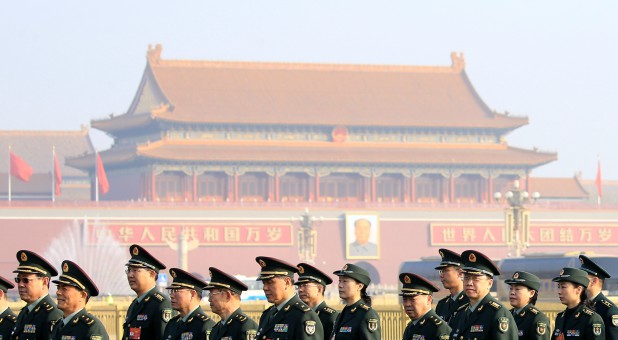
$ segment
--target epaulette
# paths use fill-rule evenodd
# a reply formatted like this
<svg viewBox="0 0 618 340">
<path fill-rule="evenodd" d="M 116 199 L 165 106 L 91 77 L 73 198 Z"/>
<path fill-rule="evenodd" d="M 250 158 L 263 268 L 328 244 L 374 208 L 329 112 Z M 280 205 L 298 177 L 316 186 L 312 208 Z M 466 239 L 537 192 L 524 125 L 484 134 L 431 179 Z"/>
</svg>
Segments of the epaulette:
<svg viewBox="0 0 618 340">
<path fill-rule="evenodd" d="M 178 314 L 176 315 L 171 318 L 170 317 L 170 322 L 173 320 L 180 318 L 182 317 L 180 316 L 182 315 Z"/>
<path fill-rule="evenodd" d="M 371 307 L 364 303 L 362 303 L 358 306 L 361 308 L 367 311 L 370 310 Z"/>
<path fill-rule="evenodd" d="M 494 301 L 489 301 L 488 304 L 495 309 L 498 310 L 502 307 L 502 305 Z"/>
<path fill-rule="evenodd" d="M 165 297 L 161 294 L 157 292 L 152 295 L 161 302 L 165 300 Z"/>
<path fill-rule="evenodd" d="M 439 300 L 439 302 L 446 302 L 447 300 L 447 299 L 451 298 L 450 295 L 446 295 L 445 297 Z"/>
<path fill-rule="evenodd" d="M 587 307 L 584 307 L 582 311 L 584 311 L 582 312 L 588 315 L 591 316 L 594 314 L 594 311 Z"/>
<path fill-rule="evenodd" d="M 80 320 L 87 324 L 85 325 L 92 326 L 92 323 L 93 325 L 95 321 L 91 315 L 87 314 L 83 314 L 79 319 Z M 75 323 L 79 320 L 77 319 L 75 319 L 74 323 Z"/>
<path fill-rule="evenodd" d="M 206 315 L 202 313 L 198 313 L 196 314 L 195 314 L 194 318 L 203 322 L 205 322 L 209 320 L 210 318 Z"/>
<path fill-rule="evenodd" d="M 602 298 L 601 303 L 610 308 L 613 307 L 613 304 L 609 301 L 605 299 L 603 299 Z"/>
<path fill-rule="evenodd" d="M 562 317 L 564 315 L 565 311 L 561 311 L 563 312 L 559 312 L 557 315 L 557 317 Z"/>
<path fill-rule="evenodd" d="M 530 312 L 536 315 L 541 311 L 535 307 L 532 307 L 532 305 L 529 309 Z"/>
<path fill-rule="evenodd" d="M 248 317 L 242 314 L 237 314 L 235 317 L 235 319 L 240 321 L 242 323 L 246 322 L 248 318 Z M 229 323 L 233 320 L 231 319 L 227 322 Z"/>
<path fill-rule="evenodd" d="M 16 316 L 15 316 L 11 314 L 7 314 L 5 317 L 1 318 L 0 319 L 0 324 L 2 324 L 4 320 L 6 320 L 13 323 L 16 323 Z"/>
<path fill-rule="evenodd" d="M 466 303 L 460 306 L 456 311 L 457 312 L 468 307 L 469 306 L 469 302 L 467 303 Z"/>
<path fill-rule="evenodd" d="M 43 308 L 48 312 L 52 311 L 54 308 L 54 306 L 53 306 L 46 301 L 43 301 L 42 304 Z"/>
<path fill-rule="evenodd" d="M 298 309 L 299 309 L 304 312 L 307 312 L 311 310 L 312 309 L 305 304 L 301 302 L 297 302 L 293 305 Z M 285 309 L 287 310 L 289 307 L 289 306 Z"/>
<path fill-rule="evenodd" d="M 327 313 L 332 314 L 336 313 L 336 310 L 332 309 L 334 308 L 327 307 L 325 307 L 321 310 Z"/>
<path fill-rule="evenodd" d="M 438 317 L 434 317 L 433 315 L 429 317 L 431 318 L 430 319 L 434 322 L 436 326 L 441 325 L 439 324 L 443 323 L 443 320 Z"/>
</svg>

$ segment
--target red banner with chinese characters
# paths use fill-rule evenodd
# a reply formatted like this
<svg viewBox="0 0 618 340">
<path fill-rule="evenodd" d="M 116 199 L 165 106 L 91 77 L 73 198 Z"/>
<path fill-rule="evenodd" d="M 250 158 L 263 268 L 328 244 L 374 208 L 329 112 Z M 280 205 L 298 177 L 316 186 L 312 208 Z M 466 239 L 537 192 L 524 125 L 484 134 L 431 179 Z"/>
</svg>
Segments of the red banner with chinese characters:
<svg viewBox="0 0 618 340">
<path fill-rule="evenodd" d="M 530 226 L 530 236 L 529 245 L 534 246 L 614 246 L 618 245 L 618 223 L 593 223 L 589 224 L 575 223 L 538 223 Z M 503 246 L 507 243 L 504 237 L 504 226 L 500 224 L 457 223 L 430 223 L 430 241 L 432 246 L 463 246 L 472 244 L 486 246 Z"/>
<path fill-rule="evenodd" d="M 163 223 L 159 222 L 148 223 L 107 221 L 98 221 L 88 225 L 88 243 L 95 244 L 102 240 L 112 238 L 124 245 L 137 244 L 148 246 L 166 246 L 178 243 L 179 236 L 183 233 L 188 243 L 200 245 L 235 246 L 288 246 L 293 244 L 292 228 L 291 224 L 228 223 L 176 222 Z"/>
</svg>

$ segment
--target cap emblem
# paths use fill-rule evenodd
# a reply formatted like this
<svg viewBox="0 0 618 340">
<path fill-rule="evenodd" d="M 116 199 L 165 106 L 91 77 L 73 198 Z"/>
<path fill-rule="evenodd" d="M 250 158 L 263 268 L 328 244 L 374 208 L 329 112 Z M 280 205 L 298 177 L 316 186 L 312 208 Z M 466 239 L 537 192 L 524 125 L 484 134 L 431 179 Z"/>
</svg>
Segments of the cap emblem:
<svg viewBox="0 0 618 340">
<path fill-rule="evenodd" d="M 135 256 L 139 255 L 139 249 L 136 247 L 134 247 L 132 251 L 132 254 Z"/>
<path fill-rule="evenodd" d="M 405 275 L 404 280 L 404 281 L 406 284 L 410 284 L 411 282 L 411 280 L 409 276 L 407 275 Z"/>
<path fill-rule="evenodd" d="M 514 273 L 513 278 L 514 279 L 518 279 L 519 277 L 519 272 L 515 272 L 517 273 Z"/>
<path fill-rule="evenodd" d="M 174 278 L 176 278 L 177 275 L 175 271 L 174 270 L 170 270 L 170 275 Z"/>
<path fill-rule="evenodd" d="M 477 259 L 476 258 L 475 254 L 473 253 L 472 252 L 469 256 L 469 261 L 472 262 L 476 262 Z"/>
<path fill-rule="evenodd" d="M 559 275 L 562 276 L 564 273 L 564 269 L 561 270 Z"/>
<path fill-rule="evenodd" d="M 440 249 L 439 253 L 442 258 L 446 257 L 445 256 L 444 254 Z"/>
<path fill-rule="evenodd" d="M 581 264 L 582 264 L 583 266 L 584 262 L 583 258 L 579 258 Z"/>
<path fill-rule="evenodd" d="M 341 269 L 344 271 L 346 271 L 348 267 L 347 263 L 346 265 L 343 265 L 345 266 Z"/>
<path fill-rule="evenodd" d="M 26 253 L 24 252 L 22 252 L 20 256 L 22 262 L 23 261 L 27 261 L 28 259 L 28 257 Z"/>
<path fill-rule="evenodd" d="M 264 262 L 261 258 L 258 262 L 261 267 L 266 267 L 266 265 L 265 260 Z"/>
<path fill-rule="evenodd" d="M 63 265 L 62 269 L 65 273 L 69 271 L 69 268 L 68 263 L 65 262 Z"/>
<path fill-rule="evenodd" d="M 209 275 L 212 279 L 213 273 L 212 275 L 212 271 L 209 271 Z"/>
<path fill-rule="evenodd" d="M 304 269 L 303 266 L 298 266 L 298 268 L 299 274 L 303 274 L 304 273 Z"/>
</svg>

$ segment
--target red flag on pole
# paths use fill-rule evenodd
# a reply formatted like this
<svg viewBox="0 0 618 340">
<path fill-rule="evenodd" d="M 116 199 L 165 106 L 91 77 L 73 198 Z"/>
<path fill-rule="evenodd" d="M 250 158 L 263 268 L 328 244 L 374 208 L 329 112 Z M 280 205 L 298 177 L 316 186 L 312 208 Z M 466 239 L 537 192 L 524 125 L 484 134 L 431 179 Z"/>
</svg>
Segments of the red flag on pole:
<svg viewBox="0 0 618 340">
<path fill-rule="evenodd" d="M 60 166 L 56 153 L 54 151 L 54 174 L 55 186 L 54 184 L 55 190 L 55 195 L 59 196 L 61 193 L 61 189 L 62 177 L 61 173 Z"/>
<path fill-rule="evenodd" d="M 12 152 L 10 152 L 10 175 L 14 176 L 24 182 L 28 182 L 31 176 L 33 171 L 30 165 L 18 156 Z"/>
<path fill-rule="evenodd" d="M 602 189 L 602 176 L 600 158 L 598 161 L 598 166 L 596 178 L 595 182 L 597 190 L 599 201 L 602 196 L 603 196 Z"/>
<path fill-rule="evenodd" d="M 101 194 L 106 194 L 109 190 L 109 185 L 108 181 L 102 161 L 100 156 L 97 152 L 97 176 L 99 188 Z"/>
</svg>

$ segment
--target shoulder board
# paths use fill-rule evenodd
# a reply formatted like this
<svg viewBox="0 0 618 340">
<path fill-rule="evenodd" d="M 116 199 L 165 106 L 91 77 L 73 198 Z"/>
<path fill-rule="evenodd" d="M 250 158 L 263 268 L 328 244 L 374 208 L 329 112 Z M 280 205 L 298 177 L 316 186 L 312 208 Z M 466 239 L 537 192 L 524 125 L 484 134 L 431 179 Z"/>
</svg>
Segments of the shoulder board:
<svg viewBox="0 0 618 340">
<path fill-rule="evenodd" d="M 93 316 L 88 314 L 83 314 L 80 318 L 81 321 L 85 323 L 89 326 L 90 326 L 96 321 L 93 318 Z"/>
<path fill-rule="evenodd" d="M 468 307 L 469 305 L 469 303 L 466 303 L 462 305 L 456 310 L 459 311 Z"/>
<path fill-rule="evenodd" d="M 603 299 L 602 298 L 601 303 L 610 308 L 613 307 L 613 304 L 609 301 L 605 299 Z"/>
<path fill-rule="evenodd" d="M 301 302 L 296 302 L 293 306 L 300 310 L 304 312 L 307 312 L 311 310 L 312 309 L 305 304 Z"/>
<path fill-rule="evenodd" d="M 562 317 L 564 315 L 565 311 L 561 311 L 563 312 L 559 312 L 557 315 L 557 317 Z"/>
<path fill-rule="evenodd" d="M 178 314 L 174 316 L 169 320 L 172 321 L 170 320 L 175 320 L 181 318 L 181 316 L 182 315 Z"/>
<path fill-rule="evenodd" d="M 248 318 L 246 315 L 241 314 L 237 314 L 235 317 L 235 319 L 240 321 L 242 323 L 246 322 Z"/>
<path fill-rule="evenodd" d="M 451 295 L 448 295 L 438 301 L 439 302 L 446 302 L 448 298 L 449 300 L 450 296 Z"/>
<path fill-rule="evenodd" d="M 498 310 L 502 307 L 502 305 L 494 301 L 489 301 L 488 304 L 495 309 Z"/>
<path fill-rule="evenodd" d="M 584 307 L 582 311 L 584 313 L 590 316 L 592 316 L 594 313 L 594 311 L 587 307 Z"/>
<path fill-rule="evenodd" d="M 43 308 L 48 312 L 54 309 L 54 306 L 53 306 L 49 303 L 47 301 L 43 301 L 42 304 Z"/>
<path fill-rule="evenodd" d="M 530 312 L 536 315 L 537 314 L 540 312 L 539 309 L 535 308 L 537 307 L 532 307 L 532 305 L 529 309 Z"/>
<path fill-rule="evenodd" d="M 332 309 L 334 308 L 327 307 L 325 307 L 321 310 L 329 314 L 333 314 L 336 313 L 336 310 Z"/>
<path fill-rule="evenodd" d="M 205 322 L 209 320 L 210 318 L 205 314 L 201 313 L 197 313 L 196 315 L 195 313 L 195 318 L 198 320 L 202 320 L 200 321 Z"/>
<path fill-rule="evenodd" d="M 434 317 L 433 315 L 431 316 L 430 317 L 430 318 L 435 324 L 437 326 L 443 323 L 443 320 L 438 317 Z"/>
<path fill-rule="evenodd" d="M 361 308 L 367 311 L 370 310 L 371 307 L 364 303 L 362 303 L 358 306 Z"/>
<path fill-rule="evenodd" d="M 152 295 L 158 300 L 162 302 L 163 300 L 164 302 L 165 297 L 161 294 L 157 292 Z"/>
<path fill-rule="evenodd" d="M 10 322 L 15 323 L 16 321 L 16 316 L 12 314 L 7 314 L 4 318 L 0 318 L 0 325 L 4 319 Z"/>
</svg>

